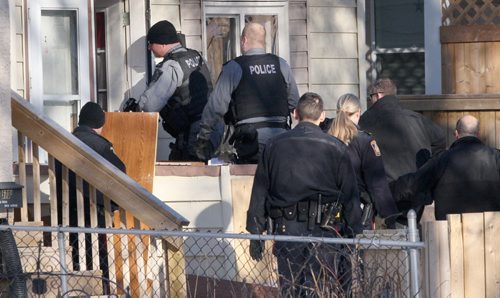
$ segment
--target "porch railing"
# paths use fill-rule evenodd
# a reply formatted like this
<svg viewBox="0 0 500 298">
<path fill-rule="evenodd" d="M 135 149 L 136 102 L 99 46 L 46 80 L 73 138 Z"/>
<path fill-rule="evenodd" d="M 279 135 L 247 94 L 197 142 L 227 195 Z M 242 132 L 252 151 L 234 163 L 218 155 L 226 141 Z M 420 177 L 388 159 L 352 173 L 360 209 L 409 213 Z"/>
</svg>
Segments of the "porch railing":
<svg viewBox="0 0 500 298">
<path fill-rule="evenodd" d="M 24 186 L 22 197 L 22 207 L 9 214 L 9 222 L 14 224 L 29 225 L 70 226 L 70 201 L 70 172 L 75 174 L 77 218 L 72 221 L 79 227 L 98 227 L 98 212 L 104 217 L 104 227 L 125 228 L 130 219 L 126 219 L 126 212 L 132 215 L 135 228 L 139 229 L 145 226 L 158 230 L 177 230 L 188 224 L 187 220 L 128 176 L 117 169 L 110 163 L 52 120 L 37 111 L 24 99 L 13 91 L 11 98 L 12 112 L 12 125 L 17 130 L 19 159 L 18 166 L 19 183 Z M 149 260 L 148 254 L 139 255 L 135 253 L 136 247 L 142 246 L 148 249 L 149 241 L 146 236 L 142 241 L 116 239 L 112 238 L 100 241 L 114 244 L 107 247 L 107 261 L 100 257 L 97 235 L 92 235 L 90 240 L 83 234 L 79 234 L 72 241 L 80 243 L 92 243 L 87 245 L 73 246 L 73 250 L 78 249 L 79 253 L 69 253 L 67 261 L 73 263 L 72 270 L 85 271 L 91 269 L 102 268 L 103 262 L 117 265 L 109 267 L 109 275 L 131 285 L 130 293 L 135 297 L 142 297 L 141 286 L 147 273 L 140 270 Z M 32 251 L 42 243 L 42 249 L 47 252 L 59 249 L 57 233 L 41 233 L 32 240 L 34 247 L 25 247 L 23 252 Z M 168 284 L 167 291 L 174 295 L 183 296 L 184 288 L 177 286 L 179 277 L 169 278 L 173 274 L 181 276 L 185 273 L 169 268 L 167 261 L 167 266 L 161 268 Z M 162 259 L 183 260 L 179 242 L 166 240 L 166 245 L 155 254 Z M 48 167 L 39 165 L 41 148 L 48 153 Z M 48 175 L 48 194 L 42 191 L 40 185 L 42 174 Z M 97 205 L 98 190 L 103 196 L 104 209 L 100 211 Z M 61 165 L 61 177 L 56 179 L 56 165 L 59 161 Z M 119 212 L 112 212 L 112 201 L 119 205 Z M 70 238 L 65 237 L 65 247 L 71 247 Z M 28 185 L 32 190 L 32 196 L 28 198 Z M 26 162 L 29 155 L 31 162 L 31 166 Z M 49 168 L 46 173 L 41 172 L 43 168 Z M 84 208 L 86 199 L 89 207 Z M 84 187 L 88 182 L 88 191 Z M 30 152 L 26 152 L 27 148 L 31 148 Z M 33 146 L 26 146 L 29 142 Z M 59 187 L 59 200 L 57 195 Z"/>
</svg>

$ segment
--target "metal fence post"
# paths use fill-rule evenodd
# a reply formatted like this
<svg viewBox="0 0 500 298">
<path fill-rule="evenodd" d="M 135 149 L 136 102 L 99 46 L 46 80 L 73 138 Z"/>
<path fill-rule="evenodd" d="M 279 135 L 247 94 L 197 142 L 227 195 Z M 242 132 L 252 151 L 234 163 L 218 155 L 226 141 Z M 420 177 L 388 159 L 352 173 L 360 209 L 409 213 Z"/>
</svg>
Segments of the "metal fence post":
<svg viewBox="0 0 500 298">
<path fill-rule="evenodd" d="M 60 259 L 60 263 L 61 289 L 62 297 L 66 297 L 68 290 L 67 275 L 66 260 L 65 249 L 64 232 L 58 231 L 59 254 Z"/>
<path fill-rule="evenodd" d="M 417 248 L 413 247 L 409 249 L 410 261 L 410 283 L 411 297 L 420 297 L 419 285 L 420 281 L 419 274 L 419 268 L 420 264 L 419 257 L 419 253 Z M 407 215 L 408 219 L 408 240 L 411 242 L 419 242 L 419 236 L 416 219 L 417 219 L 416 213 L 414 210 L 410 210 Z"/>
</svg>

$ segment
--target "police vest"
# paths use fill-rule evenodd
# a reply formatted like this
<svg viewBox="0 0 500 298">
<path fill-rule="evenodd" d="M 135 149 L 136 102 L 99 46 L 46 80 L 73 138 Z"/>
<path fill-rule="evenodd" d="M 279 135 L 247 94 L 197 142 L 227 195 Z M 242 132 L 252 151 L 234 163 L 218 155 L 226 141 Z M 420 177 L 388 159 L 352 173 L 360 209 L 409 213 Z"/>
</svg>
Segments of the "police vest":
<svg viewBox="0 0 500 298">
<path fill-rule="evenodd" d="M 230 111 L 232 114 L 230 118 L 233 124 L 245 119 L 256 117 L 289 116 L 286 83 L 281 71 L 279 57 L 271 54 L 264 54 L 262 55 L 250 55 L 237 57 L 234 61 L 238 63 L 242 70 L 242 77 L 237 88 L 233 91 Z"/>
<path fill-rule="evenodd" d="M 161 63 L 163 63 L 168 60 L 174 60 L 178 62 L 183 72 L 182 84 L 176 90 L 164 108 L 160 112 L 165 130 L 175 137 L 180 132 L 188 130 L 191 123 L 201 119 L 201 115 L 206 104 L 209 96 L 213 88 L 209 71 L 200 54 L 196 51 L 188 48 L 187 51 L 180 51 L 173 53 L 169 53 Z"/>
<path fill-rule="evenodd" d="M 190 118 L 195 117 L 199 119 L 210 94 L 213 88 L 209 71 L 207 66 L 200 54 L 196 51 L 188 48 L 187 51 L 182 51 L 168 54 L 165 60 L 175 60 L 181 66 L 183 73 L 182 85 L 176 89 L 172 97 L 174 99 L 181 103 L 182 106 L 186 106 L 186 111 L 190 117 Z"/>
</svg>

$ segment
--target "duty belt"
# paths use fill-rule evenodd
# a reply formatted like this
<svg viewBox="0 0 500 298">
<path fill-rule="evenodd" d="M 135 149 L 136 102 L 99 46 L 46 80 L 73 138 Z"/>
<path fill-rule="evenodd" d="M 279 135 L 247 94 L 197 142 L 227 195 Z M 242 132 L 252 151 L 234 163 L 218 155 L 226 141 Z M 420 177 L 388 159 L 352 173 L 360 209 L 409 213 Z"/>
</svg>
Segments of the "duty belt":
<svg viewBox="0 0 500 298">
<path fill-rule="evenodd" d="M 323 202 L 321 194 L 319 194 L 312 197 L 287 207 L 270 207 L 269 217 L 274 220 L 282 218 L 289 220 L 295 220 L 299 222 L 307 222 L 308 230 L 313 230 L 315 225 L 319 225 L 323 228 L 328 228 L 328 226 L 333 224 L 337 221 L 339 221 L 341 216 L 340 211 L 341 211 L 340 196 L 336 201 L 327 203 Z"/>
<path fill-rule="evenodd" d="M 264 128 L 279 128 L 288 129 L 288 125 L 286 122 L 266 121 L 261 121 L 263 122 L 249 123 L 240 123 L 235 125 L 235 127 L 247 125 L 252 125 L 255 129 Z"/>
</svg>

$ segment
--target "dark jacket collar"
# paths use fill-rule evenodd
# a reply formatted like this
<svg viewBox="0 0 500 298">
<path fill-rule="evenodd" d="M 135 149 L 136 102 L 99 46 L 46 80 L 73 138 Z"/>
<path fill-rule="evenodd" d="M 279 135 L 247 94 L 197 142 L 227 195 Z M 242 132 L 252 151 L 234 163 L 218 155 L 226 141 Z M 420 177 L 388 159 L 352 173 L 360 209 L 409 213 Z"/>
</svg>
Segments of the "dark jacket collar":
<svg viewBox="0 0 500 298">
<path fill-rule="evenodd" d="M 399 99 L 394 95 L 387 95 L 381 98 L 370 107 L 370 109 L 374 108 L 375 109 L 382 109 L 388 107 L 392 107 L 396 106 L 398 107 L 400 106 Z"/>
<path fill-rule="evenodd" d="M 91 133 L 97 135 L 98 135 L 94 130 L 94 129 L 88 126 L 84 125 L 79 125 L 78 128 L 77 126 L 73 132 L 73 134 L 80 132 L 84 132 Z"/>
<path fill-rule="evenodd" d="M 478 138 L 474 136 L 464 136 L 466 137 L 462 137 L 453 142 L 450 148 L 451 150 L 454 146 L 455 147 L 467 144 L 483 144 L 481 140 Z"/>
<path fill-rule="evenodd" d="M 308 130 L 316 130 L 321 131 L 321 128 L 317 125 L 313 123 L 306 121 L 300 121 L 296 126 L 296 128 Z"/>
</svg>

